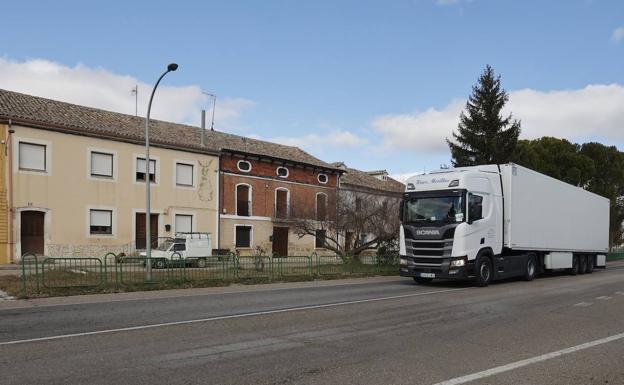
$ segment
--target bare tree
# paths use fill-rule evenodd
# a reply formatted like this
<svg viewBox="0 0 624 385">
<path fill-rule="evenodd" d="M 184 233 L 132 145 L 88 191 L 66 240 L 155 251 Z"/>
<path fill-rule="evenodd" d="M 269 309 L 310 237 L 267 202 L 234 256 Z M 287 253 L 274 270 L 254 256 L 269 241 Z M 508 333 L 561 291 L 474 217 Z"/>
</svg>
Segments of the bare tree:
<svg viewBox="0 0 624 385">
<path fill-rule="evenodd" d="M 399 210 L 400 198 L 350 191 L 341 191 L 338 196 L 335 213 L 335 217 L 324 213 L 319 214 L 319 210 L 314 207 L 299 207 L 293 210 L 293 230 L 300 238 L 306 235 L 316 236 L 318 246 L 333 251 L 344 260 L 351 258 L 357 259 L 364 250 L 375 247 L 381 242 L 391 241 L 398 236 L 399 228 Z"/>
</svg>

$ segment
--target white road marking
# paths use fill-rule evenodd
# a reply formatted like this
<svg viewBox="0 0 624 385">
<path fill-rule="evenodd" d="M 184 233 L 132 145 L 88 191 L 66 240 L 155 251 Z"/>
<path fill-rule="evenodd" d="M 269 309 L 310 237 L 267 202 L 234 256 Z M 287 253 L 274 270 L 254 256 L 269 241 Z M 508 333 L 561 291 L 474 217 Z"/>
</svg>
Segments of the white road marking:
<svg viewBox="0 0 624 385">
<path fill-rule="evenodd" d="M 437 383 L 436 385 L 455 385 L 462 384 L 509 371 L 540 362 L 589 348 L 599 345 L 622 339 L 624 338 L 624 333 L 614 335 L 560 350 L 552 352 L 531 358 L 515 362 L 483 371 Z"/>
<path fill-rule="evenodd" d="M 200 323 L 223 320 L 275 314 L 297 311 L 336 307 L 340 306 L 389 300 L 420 296 L 466 290 L 472 289 L 469 287 L 464 288 L 448 289 L 427 292 L 423 292 L 391 296 L 330 303 L 326 304 L 302 306 L 280 309 L 238 314 L 211 317 L 207 318 L 142 325 L 138 326 L 93 331 L 52 336 L 10 341 L 0 342 L 0 346 L 20 344 L 32 342 L 46 341 L 85 336 L 104 334 L 128 331 L 132 331 L 171 326 Z"/>
<path fill-rule="evenodd" d="M 581 307 L 585 307 L 590 306 L 593 304 L 590 302 L 582 302 L 578 303 L 572 306 Z"/>
<path fill-rule="evenodd" d="M 615 294 L 618 295 L 624 295 L 624 292 L 620 291 L 616 291 Z"/>
<path fill-rule="evenodd" d="M 613 298 L 609 296 L 598 296 L 600 297 L 596 297 L 596 299 L 601 300 L 608 300 Z"/>
</svg>

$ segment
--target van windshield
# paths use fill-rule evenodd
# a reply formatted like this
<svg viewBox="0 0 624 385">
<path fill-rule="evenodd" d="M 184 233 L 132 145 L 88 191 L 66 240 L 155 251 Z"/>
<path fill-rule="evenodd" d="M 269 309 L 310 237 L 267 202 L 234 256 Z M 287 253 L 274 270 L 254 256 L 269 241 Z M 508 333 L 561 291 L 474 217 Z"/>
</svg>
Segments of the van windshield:
<svg viewBox="0 0 624 385">
<path fill-rule="evenodd" d="M 167 251 L 171 246 L 173 244 L 173 240 L 171 239 L 166 239 L 162 241 L 160 241 L 162 242 L 158 245 L 157 250 Z"/>
<path fill-rule="evenodd" d="M 403 220 L 405 223 L 416 222 L 443 222 L 448 223 L 463 222 L 465 217 L 464 211 L 463 196 L 438 196 L 436 197 L 415 197 L 404 201 L 404 213 Z"/>
</svg>

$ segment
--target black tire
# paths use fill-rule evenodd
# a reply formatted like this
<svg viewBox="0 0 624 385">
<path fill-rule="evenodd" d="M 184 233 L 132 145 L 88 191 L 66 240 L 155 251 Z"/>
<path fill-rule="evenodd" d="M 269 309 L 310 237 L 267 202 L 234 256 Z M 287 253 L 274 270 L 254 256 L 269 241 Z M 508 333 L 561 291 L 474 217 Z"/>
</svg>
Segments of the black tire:
<svg viewBox="0 0 624 385">
<path fill-rule="evenodd" d="M 585 274 L 585 273 L 587 269 L 587 257 L 584 255 L 583 255 L 579 257 L 579 270 L 578 268 L 579 274 Z"/>
<path fill-rule="evenodd" d="M 157 269 L 163 269 L 167 267 L 167 262 L 163 259 L 156 259 L 154 263 L 154 267 Z"/>
<path fill-rule="evenodd" d="M 207 262 L 205 258 L 198 258 L 196 262 L 196 266 L 199 268 L 205 268 L 207 266 Z"/>
<path fill-rule="evenodd" d="M 417 277 L 413 277 L 414 281 L 418 284 L 424 285 L 422 284 L 428 284 L 432 282 L 433 280 L 433 278 Z"/>
<path fill-rule="evenodd" d="M 594 266 L 594 256 L 592 255 L 588 255 L 587 258 L 587 263 L 586 272 L 587 274 L 591 274 L 593 272 Z"/>
<path fill-rule="evenodd" d="M 572 265 L 573 265 L 571 269 L 569 270 L 571 275 L 577 275 L 579 272 L 579 258 L 577 255 L 573 255 Z"/>
<path fill-rule="evenodd" d="M 527 259 L 525 267 L 525 271 L 524 280 L 529 281 L 531 281 L 536 277 L 537 273 L 537 259 L 535 255 L 531 254 L 530 254 Z"/>
<path fill-rule="evenodd" d="M 488 286 L 491 281 L 493 272 L 491 259 L 487 255 L 483 255 L 477 258 L 475 268 L 476 277 L 475 280 L 475 284 L 480 287 Z"/>
</svg>

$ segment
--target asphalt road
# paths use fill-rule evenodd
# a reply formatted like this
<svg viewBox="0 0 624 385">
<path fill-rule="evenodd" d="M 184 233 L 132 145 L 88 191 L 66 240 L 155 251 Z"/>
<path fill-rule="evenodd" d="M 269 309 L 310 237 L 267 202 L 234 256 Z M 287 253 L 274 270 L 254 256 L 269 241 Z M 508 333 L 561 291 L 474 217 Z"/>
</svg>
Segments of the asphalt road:
<svg viewBox="0 0 624 385">
<path fill-rule="evenodd" d="M 576 277 L 561 275 L 537 279 L 533 282 L 509 281 L 478 289 L 463 283 L 443 282 L 419 287 L 410 280 L 396 277 L 184 291 L 137 293 L 126 295 L 89 296 L 31 301 L 6 301 L 0 303 L 0 384 L 401 384 L 624 384 L 624 263 L 617 263 L 602 271 Z"/>
</svg>

